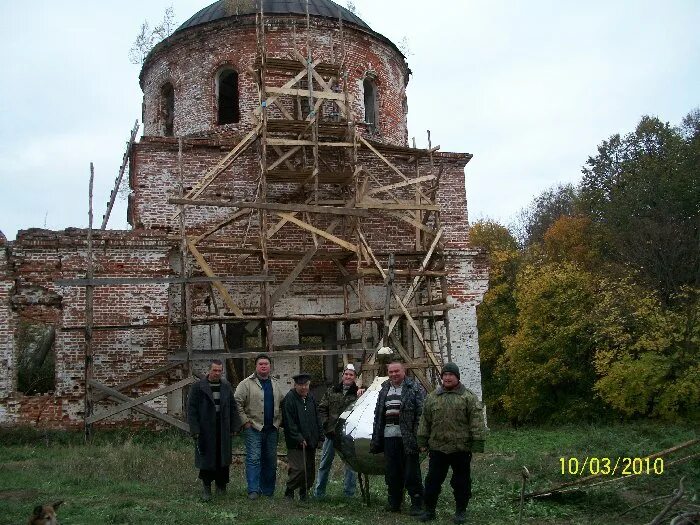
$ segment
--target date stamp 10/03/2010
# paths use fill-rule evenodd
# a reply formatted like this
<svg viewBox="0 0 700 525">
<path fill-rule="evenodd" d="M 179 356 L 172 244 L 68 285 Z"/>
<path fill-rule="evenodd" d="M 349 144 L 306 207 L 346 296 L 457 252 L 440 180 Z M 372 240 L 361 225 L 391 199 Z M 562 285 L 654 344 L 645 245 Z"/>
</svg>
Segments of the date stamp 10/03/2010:
<svg viewBox="0 0 700 525">
<path fill-rule="evenodd" d="M 619 476 L 642 475 L 661 475 L 664 471 L 664 458 L 634 457 L 589 457 L 581 458 L 572 456 L 570 457 L 559 457 L 561 475 L 585 476 L 588 475 Z"/>
</svg>

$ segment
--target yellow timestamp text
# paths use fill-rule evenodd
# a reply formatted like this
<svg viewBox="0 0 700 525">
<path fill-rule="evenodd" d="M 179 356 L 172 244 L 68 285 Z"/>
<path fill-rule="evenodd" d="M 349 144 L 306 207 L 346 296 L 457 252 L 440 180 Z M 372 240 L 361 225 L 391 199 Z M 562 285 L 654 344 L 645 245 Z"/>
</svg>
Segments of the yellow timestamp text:
<svg viewBox="0 0 700 525">
<path fill-rule="evenodd" d="M 664 471 L 664 458 L 634 457 L 587 457 L 583 458 L 572 456 L 570 457 L 560 457 L 561 475 L 568 475 L 580 476 L 589 475 L 619 476 L 641 475 L 661 475 Z"/>
</svg>

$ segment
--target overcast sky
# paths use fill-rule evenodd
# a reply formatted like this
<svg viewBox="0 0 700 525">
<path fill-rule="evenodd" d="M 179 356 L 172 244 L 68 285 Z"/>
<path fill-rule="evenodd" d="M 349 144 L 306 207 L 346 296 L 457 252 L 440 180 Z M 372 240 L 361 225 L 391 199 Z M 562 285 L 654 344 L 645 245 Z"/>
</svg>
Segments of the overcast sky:
<svg viewBox="0 0 700 525">
<path fill-rule="evenodd" d="M 408 61 L 413 73 L 408 89 L 409 135 L 425 146 L 427 128 L 443 151 L 471 152 L 474 157 L 465 170 L 470 221 L 488 217 L 507 223 L 538 194 L 555 183 L 579 181 L 581 167 L 600 142 L 613 134 L 630 132 L 643 114 L 650 114 L 675 124 L 700 103 L 700 4 L 697 0 L 641 1 L 473 1 L 355 0 L 358 13 L 373 29 L 398 42 L 406 36 L 410 50 Z M 44 226 L 51 229 L 87 226 L 87 194 L 90 160 L 95 163 L 95 222 L 99 226 L 134 120 L 141 117 L 141 93 L 138 83 L 139 67 L 128 62 L 128 51 L 144 19 L 156 24 L 172 4 L 178 25 L 211 2 L 204 0 L 60 0 L 0 0 L 0 230 L 11 240 L 19 229 Z M 125 228 L 125 202 L 120 200 L 110 221 L 110 228 Z"/>
</svg>

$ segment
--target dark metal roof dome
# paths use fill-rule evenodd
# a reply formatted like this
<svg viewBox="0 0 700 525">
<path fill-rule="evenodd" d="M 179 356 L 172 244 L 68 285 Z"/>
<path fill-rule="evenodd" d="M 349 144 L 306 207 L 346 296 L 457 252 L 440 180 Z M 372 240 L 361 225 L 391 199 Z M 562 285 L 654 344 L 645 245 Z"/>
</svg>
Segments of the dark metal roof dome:
<svg viewBox="0 0 700 525">
<path fill-rule="evenodd" d="M 259 3 L 255 0 L 220 0 L 201 10 L 180 26 L 174 33 L 196 26 L 234 16 L 249 15 L 257 13 Z M 308 8 L 310 16 L 316 16 L 337 19 L 340 9 L 344 22 L 348 22 L 368 31 L 375 33 L 366 23 L 347 9 L 330 0 L 308 0 Z M 307 0 L 263 0 L 263 10 L 266 15 L 282 15 L 287 14 L 306 15 Z"/>
</svg>

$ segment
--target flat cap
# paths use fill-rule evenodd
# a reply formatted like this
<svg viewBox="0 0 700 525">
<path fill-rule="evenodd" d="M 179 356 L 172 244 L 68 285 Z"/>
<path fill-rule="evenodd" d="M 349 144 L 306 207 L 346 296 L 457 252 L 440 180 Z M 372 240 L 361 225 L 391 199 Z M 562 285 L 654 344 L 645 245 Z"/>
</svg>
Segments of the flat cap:
<svg viewBox="0 0 700 525">
<path fill-rule="evenodd" d="M 301 372 L 298 374 L 293 376 L 293 379 L 296 384 L 304 384 L 310 381 L 311 377 L 310 373 Z"/>
</svg>

